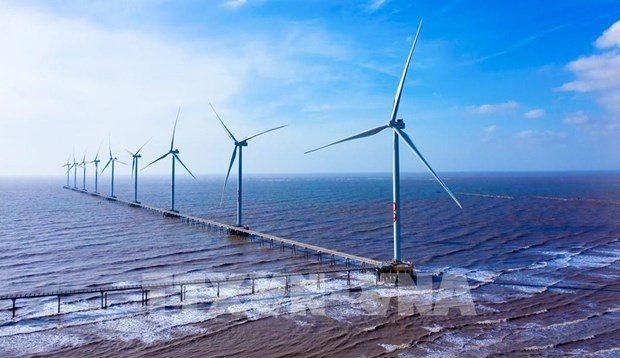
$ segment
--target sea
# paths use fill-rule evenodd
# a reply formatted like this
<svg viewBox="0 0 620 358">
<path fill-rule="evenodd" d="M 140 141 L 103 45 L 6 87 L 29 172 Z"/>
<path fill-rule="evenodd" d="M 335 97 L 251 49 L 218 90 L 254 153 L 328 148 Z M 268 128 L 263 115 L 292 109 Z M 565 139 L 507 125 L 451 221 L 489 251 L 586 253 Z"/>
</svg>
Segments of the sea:
<svg viewBox="0 0 620 358">
<path fill-rule="evenodd" d="M 620 172 L 458 173 L 441 175 L 463 205 L 461 210 L 429 175 L 413 173 L 401 175 L 402 258 L 414 263 L 417 281 L 410 284 L 378 281 L 374 271 L 347 270 L 346 262 L 324 260 L 197 225 L 188 225 L 185 221 L 63 188 L 74 185 L 74 172 L 67 177 L 0 177 L 0 296 L 124 286 L 159 280 L 204 280 L 204 284 L 171 287 L 153 291 L 148 306 L 142 303 L 141 291 L 108 292 L 106 309 L 101 309 L 100 293 L 16 300 L 15 318 L 10 299 L 0 300 L 0 357 L 50 356 L 281 357 L 287 356 L 388 357 L 546 356 L 620 357 Z M 391 174 L 380 174 L 248 175 L 244 178 L 243 223 L 253 230 L 382 261 L 393 258 Z M 232 225 L 236 219 L 236 193 L 234 180 L 222 194 L 223 176 L 177 177 L 175 208 L 182 213 Z M 138 200 L 150 206 L 171 209 L 170 176 L 140 176 Z M 115 189 L 116 197 L 130 201 L 135 199 L 131 177 L 118 176 Z M 94 176 L 88 172 L 85 184 L 78 170 L 74 186 L 94 191 Z M 108 173 L 98 179 L 99 192 L 105 196 L 111 191 Z M 227 279 L 261 277 L 253 282 Z"/>
</svg>

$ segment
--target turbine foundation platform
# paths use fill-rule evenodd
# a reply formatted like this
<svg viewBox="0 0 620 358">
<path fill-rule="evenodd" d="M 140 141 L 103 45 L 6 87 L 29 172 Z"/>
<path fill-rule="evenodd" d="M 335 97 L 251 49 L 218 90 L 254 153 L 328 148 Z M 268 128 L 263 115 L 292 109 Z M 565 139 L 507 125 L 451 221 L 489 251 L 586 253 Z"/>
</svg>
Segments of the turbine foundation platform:
<svg viewBox="0 0 620 358">
<path fill-rule="evenodd" d="M 379 282 L 390 283 L 397 285 L 410 286 L 414 284 L 416 280 L 415 269 L 413 263 L 406 261 L 387 261 L 377 268 L 377 278 Z"/>
<path fill-rule="evenodd" d="M 248 237 L 251 235 L 246 231 L 237 230 L 233 227 L 232 227 L 228 229 L 228 234 L 231 236 L 244 237 Z M 243 227 L 238 227 L 245 230 L 249 230 L 249 227 L 247 226 L 241 226 Z"/>
<path fill-rule="evenodd" d="M 179 217 L 179 211 L 175 210 L 168 210 L 163 213 L 165 217 Z"/>
</svg>

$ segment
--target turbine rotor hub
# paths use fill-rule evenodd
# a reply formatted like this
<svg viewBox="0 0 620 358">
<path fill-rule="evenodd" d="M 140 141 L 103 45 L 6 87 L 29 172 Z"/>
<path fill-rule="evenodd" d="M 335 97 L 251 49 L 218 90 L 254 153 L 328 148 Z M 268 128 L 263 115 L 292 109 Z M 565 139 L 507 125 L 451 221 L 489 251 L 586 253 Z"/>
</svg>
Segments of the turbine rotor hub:
<svg viewBox="0 0 620 358">
<path fill-rule="evenodd" d="M 403 120 L 404 119 L 396 119 L 396 120 L 391 122 L 390 125 L 390 127 L 400 129 L 405 129 L 405 124 Z"/>
</svg>

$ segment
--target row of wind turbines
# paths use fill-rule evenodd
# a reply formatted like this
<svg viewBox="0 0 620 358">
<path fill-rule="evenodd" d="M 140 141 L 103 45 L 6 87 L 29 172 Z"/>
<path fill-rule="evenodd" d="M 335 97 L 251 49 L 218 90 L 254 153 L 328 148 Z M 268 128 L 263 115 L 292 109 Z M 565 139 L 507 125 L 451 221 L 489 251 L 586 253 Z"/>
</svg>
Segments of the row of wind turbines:
<svg viewBox="0 0 620 358">
<path fill-rule="evenodd" d="M 388 128 L 392 129 L 393 135 L 392 143 L 393 147 L 393 245 L 394 249 L 393 262 L 401 263 L 400 244 L 401 240 L 400 217 L 400 183 L 399 138 L 408 146 L 457 205 L 462 208 L 460 203 L 453 193 L 427 162 L 408 135 L 404 132 L 405 124 L 402 119 L 397 119 L 398 111 L 404 84 L 412 56 L 421 31 L 423 22 L 421 19 L 394 96 L 390 118 L 387 123 L 360 133 L 305 152 L 307 154 L 333 145 L 352 140 L 372 136 Z M 237 226 L 242 227 L 242 148 L 248 145 L 247 141 L 260 135 L 285 127 L 280 126 L 237 140 L 211 105 L 213 111 L 228 135 L 234 141 L 234 147 L 224 185 L 225 190 L 230 173 L 238 152 L 239 159 L 238 163 L 237 186 L 238 191 L 237 200 Z M 175 176 L 175 164 L 177 160 L 191 176 L 196 178 L 180 159 L 178 149 L 174 149 L 174 138 L 180 110 L 179 108 L 173 131 L 172 139 L 169 151 L 147 165 L 146 168 L 172 154 L 172 211 L 176 211 L 174 206 Z M 84 168 L 84 191 L 85 189 L 86 163 L 95 163 L 95 192 L 97 192 L 97 165 L 99 163 L 98 154 L 92 162 L 86 162 L 84 157 L 81 163 L 77 163 L 74 155 L 74 162 L 65 164 L 67 168 L 67 186 L 69 186 L 69 177 L 71 168 L 74 168 L 74 188 L 76 187 L 77 167 L 80 166 Z M 138 176 L 138 160 L 143 146 L 134 153 L 129 152 L 132 156 L 132 178 L 134 182 L 134 201 L 137 202 Z M 114 197 L 114 163 L 119 160 L 114 157 L 110 148 L 109 159 L 102 172 L 111 164 L 112 175 L 111 196 Z"/>
<path fill-rule="evenodd" d="M 242 227 L 242 147 L 247 146 L 249 140 L 266 133 L 285 127 L 284 125 L 269 129 L 246 137 L 238 141 L 217 113 L 214 107 L 210 104 L 216 116 L 226 132 L 234 143 L 234 147 L 223 190 L 221 202 L 223 199 L 229 176 L 238 153 L 237 198 L 237 226 Z M 179 107 L 174 125 L 170 147 L 168 151 L 141 169 L 143 170 L 155 163 L 171 155 L 172 162 L 171 197 L 171 207 L 170 211 L 178 212 L 175 208 L 175 193 L 176 161 L 195 179 L 196 177 L 184 163 L 179 156 L 180 151 L 175 148 L 175 137 L 180 111 Z M 77 190 L 77 170 L 80 166 L 83 170 L 83 183 L 82 190 L 87 192 L 86 185 L 86 169 L 88 164 L 94 164 L 95 168 L 95 180 L 94 192 L 98 194 L 98 184 L 99 172 L 98 167 L 101 162 L 98 151 L 93 161 L 86 161 L 86 156 L 85 154 L 81 162 L 77 162 L 73 154 L 73 162 L 70 162 L 71 156 L 67 159 L 67 163 L 62 166 L 66 168 L 67 182 L 66 186 L 70 187 L 70 177 L 71 169 L 74 169 L 74 179 L 73 188 Z M 134 152 L 127 150 L 128 154 L 132 157 L 131 177 L 134 188 L 134 202 L 139 204 L 138 197 L 138 185 L 139 159 L 142 158 L 140 152 L 148 142 Z M 109 166 L 111 169 L 111 181 L 110 198 L 117 198 L 114 194 L 115 174 L 115 162 L 125 165 L 128 165 L 120 160 L 113 154 L 110 143 L 109 148 L 109 159 L 101 172 L 101 175 Z"/>
</svg>

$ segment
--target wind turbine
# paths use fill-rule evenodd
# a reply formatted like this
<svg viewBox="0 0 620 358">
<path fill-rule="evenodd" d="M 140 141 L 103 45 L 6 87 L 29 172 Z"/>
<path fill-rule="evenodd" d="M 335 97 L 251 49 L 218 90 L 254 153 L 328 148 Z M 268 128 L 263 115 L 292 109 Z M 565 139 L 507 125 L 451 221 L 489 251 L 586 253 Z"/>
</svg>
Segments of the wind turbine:
<svg viewBox="0 0 620 358">
<path fill-rule="evenodd" d="M 70 155 L 67 160 L 67 163 L 61 167 L 67 167 L 67 174 L 66 172 L 67 178 L 67 182 L 66 187 L 69 188 L 69 179 L 70 171 L 73 166 L 70 162 Z"/>
<path fill-rule="evenodd" d="M 148 164 L 148 165 L 142 169 L 145 169 L 156 162 L 163 159 L 169 155 L 172 155 L 172 171 L 171 194 L 171 212 L 177 212 L 174 207 L 175 201 L 175 161 L 178 160 L 185 170 L 195 179 L 195 177 L 178 156 L 179 150 L 174 148 L 174 140 L 176 129 L 177 124 L 180 112 L 180 106 L 177 114 L 173 131 L 171 143 L 169 151 L 157 159 Z"/>
<path fill-rule="evenodd" d="M 86 167 L 87 163 L 85 160 L 85 153 L 83 159 L 81 163 L 79 163 L 79 166 L 83 167 L 83 191 L 86 191 L 85 182 L 86 184 Z"/>
<path fill-rule="evenodd" d="M 237 222 L 236 226 L 242 227 L 242 148 L 248 145 L 247 141 L 260 135 L 285 127 L 286 125 L 279 126 L 253 135 L 248 136 L 240 141 L 238 141 L 224 123 L 210 102 L 209 104 L 220 122 L 229 136 L 233 141 L 235 146 L 228 169 L 222 194 L 222 201 L 223 199 L 224 191 L 226 187 L 228 178 L 236 157 L 238 150 L 239 156 L 237 182 Z"/>
<path fill-rule="evenodd" d="M 90 162 L 95 164 L 95 188 L 94 193 L 98 193 L 98 165 L 100 161 L 98 158 L 99 150 L 98 151 L 94 160 Z"/>
<path fill-rule="evenodd" d="M 422 20 L 421 20 L 397 88 L 393 104 L 391 115 L 388 123 L 352 136 L 306 152 L 308 153 L 333 145 L 347 141 L 357 139 L 374 135 L 388 128 L 392 129 L 393 133 L 393 229 L 394 251 L 393 263 L 397 264 L 401 262 L 400 247 L 401 234 L 400 229 L 400 180 L 399 157 L 399 139 L 400 137 L 422 162 L 434 177 L 460 208 L 463 208 L 452 192 L 438 176 L 421 154 L 407 134 L 403 131 L 405 124 L 402 119 L 396 119 L 404 83 L 409 65 L 422 25 Z"/>
<path fill-rule="evenodd" d="M 109 144 L 109 159 L 107 163 L 104 167 L 102 171 L 102 173 L 103 173 L 111 162 L 111 193 L 110 197 L 115 199 L 114 190 L 114 180 L 115 162 L 117 161 L 122 164 L 126 165 L 127 164 L 123 162 L 114 157 L 111 150 L 111 144 Z"/>
<path fill-rule="evenodd" d="M 74 184 L 73 188 L 76 189 L 77 189 L 77 168 L 78 164 L 75 159 L 75 152 L 73 155 L 73 163 L 72 165 L 74 169 Z"/>
<path fill-rule="evenodd" d="M 127 151 L 132 157 L 132 181 L 134 181 L 134 201 L 135 203 L 139 203 L 137 199 L 138 177 L 138 159 L 141 158 L 140 152 L 143 147 L 149 142 L 147 141 L 148 142 L 144 144 L 134 153 L 128 150 Z"/>
</svg>

